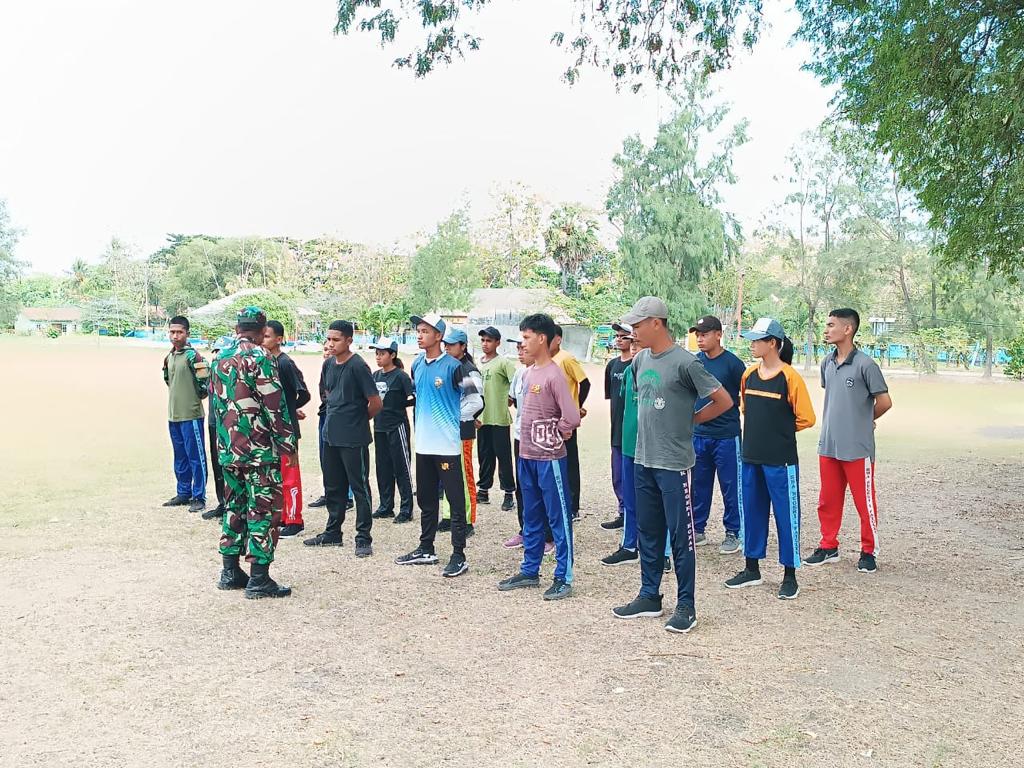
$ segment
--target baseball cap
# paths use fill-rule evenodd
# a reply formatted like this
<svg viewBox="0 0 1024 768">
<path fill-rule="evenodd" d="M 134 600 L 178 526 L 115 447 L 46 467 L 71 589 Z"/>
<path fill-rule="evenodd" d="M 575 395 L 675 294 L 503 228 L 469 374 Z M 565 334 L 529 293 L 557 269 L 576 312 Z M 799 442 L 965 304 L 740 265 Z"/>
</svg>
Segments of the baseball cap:
<svg viewBox="0 0 1024 768">
<path fill-rule="evenodd" d="M 477 335 L 487 337 L 501 342 L 501 334 L 499 330 L 492 326 L 487 326 L 479 331 Z"/>
<path fill-rule="evenodd" d="M 370 349 L 379 350 L 386 350 L 397 353 L 399 346 L 397 340 L 385 336 L 379 338 L 374 344 L 369 345 Z"/>
<path fill-rule="evenodd" d="M 694 333 L 704 333 L 712 331 L 722 331 L 723 327 L 721 321 L 716 316 L 704 316 L 698 320 L 695 324 L 689 328 L 689 332 Z"/>
<path fill-rule="evenodd" d="M 505 340 L 512 344 L 518 345 L 523 343 L 523 339 L 521 335 L 517 334 L 509 337 Z"/>
<path fill-rule="evenodd" d="M 751 330 L 743 332 L 741 336 L 748 340 L 763 340 L 769 338 L 775 338 L 780 341 L 785 340 L 785 333 L 782 326 L 777 320 L 766 317 L 758 318 Z"/>
<path fill-rule="evenodd" d="M 217 338 L 211 345 L 211 350 L 216 351 L 224 349 L 233 343 L 233 337 L 225 335 Z"/>
<path fill-rule="evenodd" d="M 652 296 L 646 296 L 641 298 L 636 302 L 628 313 L 621 318 L 620 324 L 634 325 L 639 322 L 648 318 L 658 318 L 667 320 L 668 316 L 668 307 L 662 299 Z"/>
<path fill-rule="evenodd" d="M 453 327 L 446 333 L 442 341 L 446 344 L 462 343 L 468 345 L 468 337 L 465 331 L 459 328 L 455 328 Z"/>
<path fill-rule="evenodd" d="M 266 317 L 262 310 L 256 306 L 247 306 L 239 310 L 237 317 L 237 324 L 241 326 L 258 327 L 266 326 Z"/>
<path fill-rule="evenodd" d="M 613 330 L 622 333 L 624 333 L 631 337 L 633 333 L 633 330 L 631 325 L 624 323 L 617 322 L 612 324 Z"/>
<path fill-rule="evenodd" d="M 410 319 L 414 330 L 419 324 L 424 323 L 441 333 L 444 334 L 447 326 L 444 320 L 437 313 L 433 313 L 423 316 L 412 315 Z"/>
</svg>

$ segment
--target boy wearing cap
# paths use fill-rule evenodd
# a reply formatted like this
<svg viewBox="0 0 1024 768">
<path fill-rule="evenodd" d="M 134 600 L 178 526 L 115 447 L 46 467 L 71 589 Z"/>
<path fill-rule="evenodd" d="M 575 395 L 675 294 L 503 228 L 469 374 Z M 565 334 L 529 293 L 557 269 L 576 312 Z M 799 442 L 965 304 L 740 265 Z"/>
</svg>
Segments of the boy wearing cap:
<svg viewBox="0 0 1024 768">
<path fill-rule="evenodd" d="M 606 530 L 622 528 L 624 519 L 624 500 L 622 486 L 622 448 L 623 442 L 622 433 L 624 406 L 623 379 L 632 359 L 631 346 L 631 328 L 627 325 L 613 322 L 614 348 L 620 353 L 606 364 L 604 379 L 605 399 L 610 401 L 611 471 L 613 491 L 617 501 L 617 516 L 611 520 L 601 523 L 601 527 Z"/>
<path fill-rule="evenodd" d="M 498 351 L 501 341 L 500 331 L 491 325 L 479 331 L 482 353 L 479 368 L 483 380 L 484 410 L 478 421 L 478 448 L 479 474 L 477 496 L 479 503 L 489 503 L 489 491 L 493 485 L 496 464 L 498 470 L 500 487 L 504 495 L 501 510 L 506 511 L 513 509 L 515 488 L 510 435 L 511 418 L 508 406 L 509 393 L 516 366 L 512 361 L 500 355 Z"/>
<path fill-rule="evenodd" d="M 558 324 L 554 325 L 554 338 L 550 341 L 551 358 L 560 367 L 566 379 L 570 392 L 582 418 L 587 412 L 584 406 L 591 387 L 591 384 L 584 370 L 574 355 L 561 348 L 563 337 L 563 328 Z M 574 520 L 579 518 L 580 512 L 581 482 L 577 434 L 575 428 L 571 437 L 566 441 L 569 481 L 571 492 L 572 516 Z"/>
<path fill-rule="evenodd" d="M 382 403 L 368 364 L 351 350 L 355 327 L 349 321 L 337 320 L 330 324 L 326 335 L 332 347 L 333 356 L 324 361 L 321 375 L 327 395 L 327 414 L 325 426 L 324 465 L 324 481 L 327 499 L 328 519 L 324 532 L 304 541 L 305 546 L 343 546 L 342 526 L 346 515 L 347 504 L 346 491 L 351 490 L 354 498 L 356 514 L 356 557 L 372 556 L 372 515 L 368 476 L 368 448 L 371 442 L 370 421 L 381 411 Z"/>
<path fill-rule="evenodd" d="M 853 340 L 859 326 L 859 314 L 851 308 L 840 308 L 829 313 L 824 340 L 836 347 L 821 363 L 821 386 L 825 389 L 823 423 L 818 447 L 821 484 L 818 508 L 821 536 L 820 545 L 805 562 L 810 566 L 839 561 L 838 536 L 841 524 L 846 490 L 848 485 L 860 519 L 861 547 L 858 571 L 871 574 L 877 570 L 877 503 L 875 489 L 875 422 L 893 406 L 886 382 L 877 364 L 871 357 L 857 349 Z"/>
<path fill-rule="evenodd" d="M 207 473 L 205 442 L 203 436 L 204 413 L 202 403 L 208 392 L 209 366 L 187 340 L 190 329 L 189 321 L 183 316 L 175 316 L 169 322 L 168 335 L 173 347 L 163 360 L 163 378 L 168 389 L 168 425 L 173 449 L 176 495 L 162 504 L 166 507 L 187 505 L 190 512 L 202 512 L 205 508 Z"/>
<path fill-rule="evenodd" d="M 416 402 L 414 412 L 416 431 L 416 494 L 421 513 L 421 534 L 419 544 L 415 550 L 397 558 L 395 562 L 401 565 L 425 565 L 438 563 L 434 547 L 438 524 L 439 502 L 437 490 L 440 482 L 452 510 L 465 509 L 466 503 L 462 465 L 462 447 L 460 433 L 461 416 L 464 412 L 475 413 L 483 408 L 482 396 L 463 364 L 441 350 L 446 324 L 437 314 L 411 317 L 412 324 L 416 329 L 418 346 L 423 350 L 411 367 Z M 464 515 L 454 514 L 451 523 L 452 555 L 441 575 L 455 578 L 469 570 L 465 556 L 466 522 Z"/>
<path fill-rule="evenodd" d="M 412 494 L 410 432 L 407 411 L 414 403 L 412 382 L 398 355 L 398 341 L 383 336 L 369 348 L 374 349 L 378 370 L 372 375 L 383 404 L 382 410 L 374 419 L 375 466 L 380 504 L 373 514 L 374 518 L 394 517 L 394 523 L 400 523 L 412 521 L 413 498 Z M 399 492 L 400 503 L 398 516 L 394 515 L 394 500 L 396 484 Z"/>
<path fill-rule="evenodd" d="M 670 538 L 677 585 L 677 606 L 665 629 L 672 632 L 687 633 L 696 625 L 694 593 L 695 583 L 694 531 L 690 491 L 690 472 L 694 463 L 693 424 L 710 421 L 732 406 L 732 399 L 716 379 L 709 374 L 693 355 L 676 344 L 668 326 L 668 308 L 663 300 L 649 295 L 640 299 L 621 322 L 631 326 L 638 342 L 645 347 L 631 363 L 637 387 L 638 427 L 634 469 L 641 568 L 641 588 L 637 597 L 629 604 L 612 609 L 615 616 L 624 619 L 663 615 L 660 592 L 667 534 Z M 700 412 L 694 412 L 694 403 L 702 396 L 710 401 Z"/>
<path fill-rule="evenodd" d="M 468 410 L 464 396 L 462 403 L 460 417 L 460 434 L 462 441 L 462 465 L 464 489 L 466 505 L 467 536 L 473 536 L 477 513 L 477 496 L 473 465 L 473 448 L 476 438 L 477 421 L 482 412 L 482 407 L 476 411 Z M 462 363 L 477 392 L 483 395 L 483 379 L 468 348 L 468 337 L 463 329 L 452 328 L 447 330 L 442 340 L 446 353 Z M 451 505 L 444 505 L 438 531 L 450 531 Z"/>
<path fill-rule="evenodd" d="M 497 584 L 500 591 L 539 586 L 539 571 L 544 551 L 544 522 L 549 524 L 555 540 L 556 564 L 552 585 L 544 592 L 544 600 L 564 599 L 572 594 L 574 555 L 571 511 L 566 480 L 567 468 L 566 441 L 580 422 L 579 410 L 572 399 L 562 372 L 550 357 L 550 340 L 554 333 L 554 322 L 547 314 L 535 314 L 525 318 L 520 325 L 526 350 L 534 362 L 523 376 L 521 436 L 518 467 L 523 496 L 523 558 L 519 572 Z"/>
<path fill-rule="evenodd" d="M 723 501 L 723 524 L 725 536 L 719 550 L 720 554 L 732 554 L 741 551 L 740 541 L 742 493 L 740 479 L 742 458 L 740 444 L 740 383 L 746 368 L 740 359 L 721 345 L 723 329 L 720 319 L 713 316 L 704 316 L 689 331 L 696 334 L 699 351 L 696 356 L 708 372 L 718 380 L 733 399 L 733 406 L 713 420 L 694 426 L 693 508 L 696 546 L 706 544 L 705 528 L 709 519 L 716 473 Z M 694 406 L 699 411 L 708 401 L 702 398 Z"/>
</svg>

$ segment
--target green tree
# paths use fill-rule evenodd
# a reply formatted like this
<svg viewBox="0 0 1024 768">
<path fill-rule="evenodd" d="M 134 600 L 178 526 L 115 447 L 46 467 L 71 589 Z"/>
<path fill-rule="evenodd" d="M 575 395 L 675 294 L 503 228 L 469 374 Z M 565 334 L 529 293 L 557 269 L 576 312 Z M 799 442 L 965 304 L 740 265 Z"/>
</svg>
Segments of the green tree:
<svg viewBox="0 0 1024 768">
<path fill-rule="evenodd" d="M 20 305 L 14 290 L 14 285 L 19 276 L 24 265 L 14 257 L 14 250 L 22 233 L 11 224 L 5 200 L 0 199 L 0 327 L 7 327 L 11 325 Z"/>
<path fill-rule="evenodd" d="M 1024 167 L 1018 159 L 1024 131 L 1024 15 L 1019 4 L 1002 0 L 977 0 L 967 3 L 947 3 L 924 0 L 796 0 L 804 19 L 798 35 L 812 44 L 815 54 L 809 66 L 827 84 L 839 84 L 838 110 L 857 125 L 871 129 L 876 148 L 892 156 L 902 184 L 918 192 L 919 201 L 930 214 L 946 258 L 1013 272 L 1023 261 L 1020 244 L 1024 238 Z"/>
<path fill-rule="evenodd" d="M 247 306 L 259 306 L 268 319 L 278 320 L 288 329 L 294 329 L 296 325 L 295 307 L 291 301 L 274 291 L 266 289 L 258 292 L 237 297 L 220 313 L 207 316 L 195 316 L 191 318 L 193 333 L 212 341 L 219 336 L 233 334 L 237 323 L 238 311 Z"/>
<path fill-rule="evenodd" d="M 542 257 L 540 246 L 542 242 L 541 224 L 543 216 L 544 204 L 540 197 L 521 184 L 516 183 L 506 186 L 493 195 L 495 206 L 494 213 L 484 221 L 475 236 L 478 245 L 480 273 L 483 287 L 493 288 L 526 286 L 529 282 L 535 265 Z"/>
<path fill-rule="evenodd" d="M 599 224 L 577 205 L 568 204 L 557 207 L 551 214 L 548 225 L 543 234 L 546 255 L 560 268 L 560 288 L 564 295 L 578 295 L 581 272 L 585 264 L 596 256 L 601 248 L 597 235 Z"/>
<path fill-rule="evenodd" d="M 586 0 L 573 0 L 575 28 L 554 31 L 550 41 L 557 46 L 568 49 L 572 61 L 562 76 L 570 83 L 576 82 L 583 67 L 595 67 L 611 73 L 616 85 L 627 85 L 636 92 L 647 79 L 671 88 L 690 70 L 709 72 L 726 68 L 739 45 L 751 49 L 759 34 L 762 0 L 606 0 L 596 3 Z M 379 35 L 382 45 L 394 45 L 404 21 L 425 31 L 420 44 L 400 54 L 393 62 L 399 68 L 411 69 L 417 77 L 425 76 L 441 64 L 446 65 L 481 47 L 482 39 L 471 30 L 468 18 L 498 0 L 338 0 L 335 34 L 347 34 L 354 29 Z"/>
<path fill-rule="evenodd" d="M 137 327 L 140 323 L 140 315 L 139 308 L 130 304 L 122 298 L 116 295 L 111 294 L 106 296 L 89 300 L 84 306 L 82 315 L 84 331 L 95 332 L 105 331 L 112 335 L 121 336 Z"/>
<path fill-rule="evenodd" d="M 374 335 L 378 337 L 399 331 L 403 326 L 407 325 L 412 314 L 407 304 L 402 299 L 391 303 L 377 303 L 365 307 L 357 314 L 357 322 L 359 327 L 369 331 Z"/>
<path fill-rule="evenodd" d="M 409 281 L 409 305 L 418 313 L 442 309 L 467 310 L 469 306 L 473 290 L 480 287 L 480 279 L 474 259 L 474 246 L 469 233 L 469 221 L 465 210 L 458 210 L 440 223 L 426 244 L 417 249 L 411 261 Z"/>
<path fill-rule="evenodd" d="M 687 96 L 677 100 L 677 113 L 660 127 L 653 145 L 648 147 L 636 136 L 628 138 L 614 161 L 618 175 L 608 194 L 605 210 L 620 234 L 618 243 L 630 295 L 656 294 L 668 302 L 671 325 L 678 333 L 705 309 L 698 284 L 708 273 L 719 268 L 738 251 L 739 228 L 734 219 L 722 211 L 719 185 L 735 183 L 731 162 L 735 148 L 746 141 L 746 121 L 741 121 L 727 130 L 723 126 L 729 111 L 725 105 L 708 106 L 710 95 L 702 78 L 689 82 Z M 708 157 L 703 145 L 720 132 L 725 133 Z"/>
</svg>

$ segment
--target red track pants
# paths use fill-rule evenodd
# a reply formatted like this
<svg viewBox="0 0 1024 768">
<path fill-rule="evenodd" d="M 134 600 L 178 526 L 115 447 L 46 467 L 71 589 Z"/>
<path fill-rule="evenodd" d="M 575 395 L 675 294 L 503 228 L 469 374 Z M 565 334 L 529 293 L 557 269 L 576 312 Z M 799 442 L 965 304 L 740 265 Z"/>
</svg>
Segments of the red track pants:
<svg viewBox="0 0 1024 768">
<path fill-rule="evenodd" d="M 281 520 L 281 525 L 298 524 L 304 524 L 302 516 L 302 485 L 297 453 L 289 457 L 282 456 L 281 472 L 283 497 L 283 508 Z"/>
<path fill-rule="evenodd" d="M 877 501 L 875 488 L 874 463 L 867 458 L 845 461 L 819 455 L 819 467 L 821 483 L 818 511 L 822 537 L 819 546 L 824 549 L 838 548 L 838 536 L 842 521 L 847 486 L 849 486 L 860 520 L 861 536 L 861 551 L 875 556 L 878 552 L 877 529 Z"/>
</svg>

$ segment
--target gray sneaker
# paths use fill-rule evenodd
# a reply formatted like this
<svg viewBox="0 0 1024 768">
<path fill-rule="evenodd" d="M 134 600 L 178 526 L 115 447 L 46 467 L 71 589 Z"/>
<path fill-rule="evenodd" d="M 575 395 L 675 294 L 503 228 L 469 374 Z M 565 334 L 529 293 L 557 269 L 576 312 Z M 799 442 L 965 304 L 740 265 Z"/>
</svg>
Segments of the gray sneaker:
<svg viewBox="0 0 1024 768">
<path fill-rule="evenodd" d="M 738 538 L 736 534 L 730 533 L 727 532 L 723 541 L 719 549 L 720 554 L 733 554 L 741 551 L 741 546 Z"/>
<path fill-rule="evenodd" d="M 697 532 L 695 535 L 694 544 L 697 546 L 705 546 L 707 543 L 707 539 L 705 533 Z"/>
</svg>

